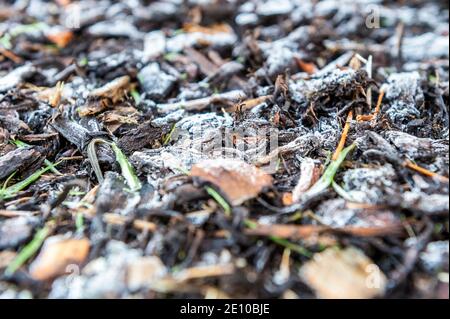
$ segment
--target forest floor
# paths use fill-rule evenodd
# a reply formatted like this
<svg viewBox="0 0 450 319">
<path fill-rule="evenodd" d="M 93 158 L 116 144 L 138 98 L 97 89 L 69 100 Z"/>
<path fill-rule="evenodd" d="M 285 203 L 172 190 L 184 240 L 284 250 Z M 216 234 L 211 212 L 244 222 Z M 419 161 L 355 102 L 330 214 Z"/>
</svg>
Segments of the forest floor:
<svg viewBox="0 0 450 319">
<path fill-rule="evenodd" d="M 0 1 L 0 298 L 449 298 L 449 16 L 448 1 L 328 0 L 254 0 L 78 1 Z"/>
</svg>

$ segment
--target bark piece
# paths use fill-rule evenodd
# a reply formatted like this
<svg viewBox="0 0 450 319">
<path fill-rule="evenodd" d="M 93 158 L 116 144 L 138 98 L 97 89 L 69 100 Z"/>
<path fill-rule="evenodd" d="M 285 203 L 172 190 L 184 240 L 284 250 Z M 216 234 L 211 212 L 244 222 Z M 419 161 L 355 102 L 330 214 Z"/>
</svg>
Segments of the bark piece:
<svg viewBox="0 0 450 319">
<path fill-rule="evenodd" d="M 42 155 L 38 151 L 33 148 L 18 148 L 18 149 L 11 151 L 5 155 L 0 158 L 0 180 L 6 178 L 15 171 L 19 169 L 23 169 L 24 167 L 28 167 L 32 165 Z"/>
</svg>

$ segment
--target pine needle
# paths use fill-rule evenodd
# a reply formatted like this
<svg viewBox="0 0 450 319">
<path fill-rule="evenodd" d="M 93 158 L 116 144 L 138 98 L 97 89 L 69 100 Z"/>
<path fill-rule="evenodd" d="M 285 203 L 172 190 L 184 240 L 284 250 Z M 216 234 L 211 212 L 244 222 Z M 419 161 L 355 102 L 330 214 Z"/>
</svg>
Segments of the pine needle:
<svg viewBox="0 0 450 319">
<path fill-rule="evenodd" d="M 0 46 L 0 55 L 1 55 L 9 59 L 15 63 L 18 64 L 23 62 L 23 61 L 20 57 L 16 55 L 11 51 L 10 51 L 7 49 Z M 1 40 L 0 43 L 2 42 Z"/>
<path fill-rule="evenodd" d="M 275 243 L 286 248 L 290 249 L 290 250 L 298 253 L 299 254 L 309 258 L 312 257 L 312 253 L 305 248 L 296 244 L 293 243 L 285 239 L 275 236 L 268 236 L 269 239 Z M 247 227 L 253 229 L 257 228 L 258 224 L 248 219 L 247 218 L 244 222 L 246 226 Z"/>
<path fill-rule="evenodd" d="M 438 179 L 440 181 L 445 183 L 449 183 L 449 178 L 438 174 L 427 169 L 419 166 L 418 165 L 413 163 L 409 160 L 407 160 L 404 165 L 409 168 L 418 172 L 426 176 L 427 176 Z"/>
<path fill-rule="evenodd" d="M 384 89 L 381 89 L 379 95 L 377 103 L 375 110 L 373 114 L 375 119 L 378 115 L 381 109 L 381 106 L 385 93 Z"/>
<path fill-rule="evenodd" d="M 348 114 L 341 138 L 337 148 L 334 154 L 333 155 L 332 160 L 335 161 L 339 156 L 345 145 L 350 127 L 351 122 L 353 119 L 353 111 L 350 111 Z"/>
<path fill-rule="evenodd" d="M 357 121 L 360 122 L 364 122 L 369 121 L 376 120 L 381 109 L 381 106 L 385 93 L 384 89 L 381 89 L 379 94 L 377 104 L 375 109 L 373 113 L 368 115 L 358 115 L 357 117 Z"/>
</svg>

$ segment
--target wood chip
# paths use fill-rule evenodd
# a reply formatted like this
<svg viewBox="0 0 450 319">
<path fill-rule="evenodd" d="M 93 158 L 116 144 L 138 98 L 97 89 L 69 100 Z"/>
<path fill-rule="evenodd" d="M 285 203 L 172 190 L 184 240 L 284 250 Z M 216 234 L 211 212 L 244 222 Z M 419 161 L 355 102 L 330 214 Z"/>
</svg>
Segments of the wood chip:
<svg viewBox="0 0 450 319">
<path fill-rule="evenodd" d="M 298 65 L 301 70 L 311 75 L 312 74 L 314 74 L 318 70 L 314 63 L 312 63 L 306 62 L 299 58 L 296 58 L 297 65 Z"/>
<path fill-rule="evenodd" d="M 54 236 L 49 238 L 45 241 L 41 251 L 37 258 L 30 266 L 30 276 L 37 280 L 48 280 L 53 278 L 66 272 L 66 267 L 72 264 L 79 265 L 83 263 L 88 256 L 90 243 L 88 239 L 85 238 L 81 239 L 70 239 L 59 236 Z"/>
<path fill-rule="evenodd" d="M 321 169 L 315 165 L 315 162 L 310 158 L 305 158 L 301 164 L 301 173 L 300 178 L 297 184 L 292 193 L 292 199 L 294 203 L 299 202 L 302 196 L 311 186 L 315 184 L 320 177 L 321 173 Z"/>
<path fill-rule="evenodd" d="M 224 265 L 219 265 L 201 266 L 189 268 L 181 271 L 173 275 L 173 276 L 177 281 L 182 282 L 194 279 L 223 276 L 232 274 L 235 270 L 234 264 L 222 264 Z"/>
<path fill-rule="evenodd" d="M 231 27 L 227 24 L 223 23 L 214 24 L 208 27 L 197 25 L 199 24 L 187 23 L 183 26 L 183 31 L 189 33 L 193 33 L 197 32 L 207 34 L 213 35 L 219 33 L 232 33 L 233 31 Z"/>
<path fill-rule="evenodd" d="M 122 76 L 110 82 L 99 88 L 94 90 L 90 93 L 90 97 L 102 98 L 106 98 L 111 99 L 113 103 L 115 103 L 123 98 L 125 94 L 129 91 L 130 87 L 130 82 L 131 80 L 129 76 Z"/>
<path fill-rule="evenodd" d="M 309 261 L 301 268 L 300 273 L 301 277 L 310 287 L 314 289 L 318 297 L 325 299 L 364 299 L 373 298 L 383 294 L 386 288 L 387 282 L 386 277 L 376 265 L 362 252 L 355 248 L 351 247 L 344 250 L 339 250 L 334 248 L 330 248 L 321 253 L 314 255 L 313 260 Z"/>
<path fill-rule="evenodd" d="M 207 160 L 193 166 L 191 172 L 191 176 L 199 177 L 217 186 L 227 197 L 230 202 L 234 205 L 239 205 L 250 199 L 257 197 L 262 190 L 272 185 L 272 177 L 260 169 L 239 160 L 221 159 L 223 160 Z"/>
</svg>

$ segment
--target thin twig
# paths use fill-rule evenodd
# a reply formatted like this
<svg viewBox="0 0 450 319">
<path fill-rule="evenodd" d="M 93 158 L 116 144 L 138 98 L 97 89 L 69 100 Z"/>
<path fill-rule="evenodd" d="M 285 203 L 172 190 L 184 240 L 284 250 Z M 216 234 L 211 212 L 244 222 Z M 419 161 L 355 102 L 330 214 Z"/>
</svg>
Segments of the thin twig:
<svg viewBox="0 0 450 319">
<path fill-rule="evenodd" d="M 427 176 L 438 179 L 440 181 L 445 183 L 449 183 L 449 178 L 438 174 L 422 167 L 418 166 L 418 165 L 413 163 L 409 160 L 407 160 L 404 164 L 405 166 L 422 174 L 426 176 Z"/>
</svg>

